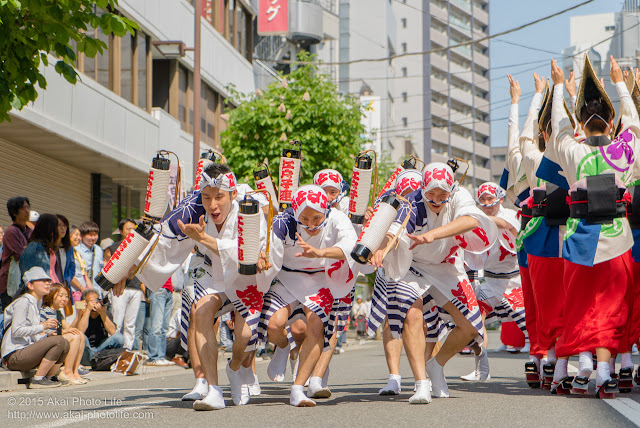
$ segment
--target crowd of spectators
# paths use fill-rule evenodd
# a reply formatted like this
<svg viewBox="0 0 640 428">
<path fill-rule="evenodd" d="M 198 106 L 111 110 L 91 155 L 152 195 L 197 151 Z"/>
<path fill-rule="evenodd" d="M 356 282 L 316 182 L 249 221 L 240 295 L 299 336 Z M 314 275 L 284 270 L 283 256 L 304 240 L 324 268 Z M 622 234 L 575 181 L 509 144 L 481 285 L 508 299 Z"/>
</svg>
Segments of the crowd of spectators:
<svg viewBox="0 0 640 428">
<path fill-rule="evenodd" d="M 178 329 L 169 330 L 172 315 L 180 316 L 174 301 L 180 301 L 179 293 L 183 287 L 186 269 L 181 270 L 158 291 L 151 292 L 135 277 L 126 281 L 124 291 L 115 296 L 113 290 L 106 292 L 94 280 L 123 239 L 137 226 L 137 221 L 127 218 L 119 222 L 118 229 L 100 242 L 100 228 L 95 222 L 88 221 L 72 226 L 64 215 L 47 213 L 39 214 L 32 210 L 28 197 L 18 196 L 8 200 L 6 206 L 12 223 L 4 228 L 0 225 L 0 290 L 1 360 L 3 368 L 25 372 L 37 370 L 31 382 L 31 388 L 49 388 L 69 384 L 86 384 L 93 362 L 98 360 L 102 352 L 109 350 L 137 350 L 148 354 L 148 365 L 163 366 L 176 364 L 188 368 L 188 355 L 180 346 Z"/>
</svg>

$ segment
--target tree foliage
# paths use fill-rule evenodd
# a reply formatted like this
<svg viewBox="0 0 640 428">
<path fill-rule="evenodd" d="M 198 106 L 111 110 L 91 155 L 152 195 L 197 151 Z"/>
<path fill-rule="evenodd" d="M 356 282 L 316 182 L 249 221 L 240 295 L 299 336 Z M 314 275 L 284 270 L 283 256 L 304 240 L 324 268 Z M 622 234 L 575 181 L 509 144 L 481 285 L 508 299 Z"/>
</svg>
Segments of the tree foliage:
<svg viewBox="0 0 640 428">
<path fill-rule="evenodd" d="M 78 75 L 74 69 L 77 60 L 75 50 L 93 58 L 98 53 L 102 54 L 107 47 L 105 43 L 86 33 L 90 29 L 99 28 L 106 34 L 114 34 L 122 37 L 128 32 L 132 33 L 138 28 L 134 22 L 110 12 L 101 13 L 96 11 L 102 9 L 114 10 L 118 0 L 0 0 L 0 122 L 10 119 L 8 113 L 13 108 L 20 109 L 37 98 L 36 85 L 45 90 L 47 82 L 42 73 L 42 66 L 48 66 L 48 53 L 58 58 L 54 69 L 73 85 L 77 82 Z"/>
<path fill-rule="evenodd" d="M 280 81 L 271 83 L 267 90 L 249 94 L 241 94 L 233 88 L 229 88 L 232 96 L 224 102 L 236 104 L 237 108 L 227 109 L 228 127 L 222 134 L 222 147 L 230 165 L 239 179 L 252 183 L 251 173 L 258 163 L 267 158 L 273 175 L 277 179 L 281 149 L 292 140 L 301 140 L 303 154 L 301 183 L 309 183 L 318 170 L 330 167 L 341 172 L 346 180 L 350 180 L 353 163 L 352 155 L 356 155 L 362 148 L 364 141 L 364 127 L 361 122 L 362 114 L 360 103 L 353 97 L 340 94 L 328 75 L 320 73 L 316 65 L 300 65 Z M 299 62 L 312 59 L 308 53 L 303 53 L 298 58 Z"/>
</svg>

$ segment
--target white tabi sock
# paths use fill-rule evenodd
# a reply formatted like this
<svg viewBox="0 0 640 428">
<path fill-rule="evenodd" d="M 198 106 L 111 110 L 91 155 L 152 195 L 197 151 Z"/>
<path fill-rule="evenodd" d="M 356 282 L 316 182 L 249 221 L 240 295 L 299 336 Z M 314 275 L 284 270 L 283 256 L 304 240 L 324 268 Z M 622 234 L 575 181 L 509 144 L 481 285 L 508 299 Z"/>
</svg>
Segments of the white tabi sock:
<svg viewBox="0 0 640 428">
<path fill-rule="evenodd" d="M 547 363 L 551 364 L 555 364 L 557 360 L 555 350 L 555 346 L 547 351 Z"/>
<path fill-rule="evenodd" d="M 317 390 L 322 388 L 322 378 L 315 376 L 311 376 L 309 382 L 309 389 Z"/>
<path fill-rule="evenodd" d="M 290 346 L 289 344 L 284 348 L 276 347 L 274 354 L 268 366 L 267 371 L 269 378 L 274 381 L 280 382 L 284 381 L 286 369 L 287 360 L 289 355 L 290 350 Z"/>
<path fill-rule="evenodd" d="M 304 386 L 300 385 L 292 385 L 291 389 L 290 400 L 290 404 L 297 407 L 314 407 L 316 403 L 312 400 L 307 397 L 304 393 Z"/>
<path fill-rule="evenodd" d="M 558 382 L 563 378 L 568 376 L 568 360 L 564 359 L 559 359 L 556 363 L 554 372 L 553 381 L 554 382 Z"/>
<path fill-rule="evenodd" d="M 327 368 L 322 378 L 322 380 L 321 384 L 323 388 L 327 388 L 328 386 L 328 380 L 330 371 L 330 367 L 327 367 Z"/>
<path fill-rule="evenodd" d="M 627 352 L 622 354 L 621 355 L 621 368 L 629 368 L 633 369 L 634 365 L 632 360 L 632 356 L 631 352 Z"/>
<path fill-rule="evenodd" d="M 597 362 L 596 377 L 596 386 L 598 387 L 602 385 L 611 378 L 610 371 L 609 362 Z"/>
<path fill-rule="evenodd" d="M 593 368 L 593 358 L 592 353 L 588 351 L 584 351 L 579 354 L 579 369 L 578 376 L 588 377 L 591 375 Z"/>
<path fill-rule="evenodd" d="M 401 375 L 391 374 L 389 376 L 388 382 L 386 386 L 379 390 L 379 395 L 398 395 L 401 391 Z"/>
</svg>

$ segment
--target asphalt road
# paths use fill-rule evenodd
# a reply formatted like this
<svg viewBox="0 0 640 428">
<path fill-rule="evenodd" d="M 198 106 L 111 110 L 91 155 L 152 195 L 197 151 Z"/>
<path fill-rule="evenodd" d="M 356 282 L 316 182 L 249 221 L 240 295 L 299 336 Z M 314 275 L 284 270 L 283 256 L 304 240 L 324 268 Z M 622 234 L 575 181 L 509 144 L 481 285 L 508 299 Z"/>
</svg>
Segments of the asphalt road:
<svg viewBox="0 0 640 428">
<path fill-rule="evenodd" d="M 37 426 L 41 427 L 80 426 L 119 427 L 158 426 L 189 427 L 193 426 L 254 427 L 289 426 L 306 427 L 347 426 L 351 427 L 370 426 L 439 426 L 544 427 L 548 426 L 611 427 L 640 426 L 640 387 L 635 387 L 632 393 L 621 395 L 615 400 L 599 400 L 593 397 L 552 396 L 546 391 L 528 389 L 522 373 L 527 356 L 496 353 L 490 354 L 491 380 L 484 383 L 467 383 L 457 378 L 473 370 L 473 356 L 456 356 L 445 368 L 451 394 L 450 399 L 435 399 L 429 405 L 408 405 L 408 398 L 412 395 L 413 379 L 405 357 L 400 368 L 403 376 L 401 395 L 394 397 L 378 397 L 377 390 L 386 383 L 387 371 L 381 342 L 372 341 L 361 344 L 353 342 L 342 355 L 335 356 L 331 368 L 330 386 L 333 394 L 329 399 L 319 400 L 316 408 L 293 408 L 288 403 L 290 375 L 284 383 L 267 382 L 266 361 L 257 362 L 257 370 L 262 383 L 262 396 L 252 398 L 249 406 L 233 407 L 226 377 L 221 369 L 221 378 L 227 406 L 224 410 L 212 412 L 194 412 L 190 403 L 180 401 L 181 396 L 193 387 L 193 372 L 175 367 L 150 370 L 145 374 L 129 377 L 107 373 L 98 375 L 87 385 L 45 390 L 18 391 L 0 394 L 0 427 Z"/>
</svg>

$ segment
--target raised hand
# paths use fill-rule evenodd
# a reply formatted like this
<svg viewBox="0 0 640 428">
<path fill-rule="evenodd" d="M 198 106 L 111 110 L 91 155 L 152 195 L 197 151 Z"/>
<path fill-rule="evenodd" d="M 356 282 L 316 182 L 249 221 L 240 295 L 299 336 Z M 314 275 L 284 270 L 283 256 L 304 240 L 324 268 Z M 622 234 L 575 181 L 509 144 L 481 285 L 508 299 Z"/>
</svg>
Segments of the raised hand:
<svg viewBox="0 0 640 428">
<path fill-rule="evenodd" d="M 563 84 L 564 82 L 564 73 L 562 69 L 557 65 L 557 61 L 552 59 L 551 64 L 551 75 L 554 85 Z"/>
<path fill-rule="evenodd" d="M 620 67 L 612 55 L 610 56 L 611 64 L 611 68 L 610 75 L 612 83 L 615 84 L 619 83 L 624 81 L 624 77 L 622 71 Z"/>
<path fill-rule="evenodd" d="M 516 105 L 519 101 L 521 94 L 521 89 L 518 81 L 515 81 L 511 75 L 507 75 L 510 85 L 510 89 L 511 103 Z"/>
<path fill-rule="evenodd" d="M 577 88 L 576 84 L 574 71 L 570 71 L 569 79 L 565 80 L 565 86 L 570 97 L 575 97 L 577 94 Z"/>
<path fill-rule="evenodd" d="M 535 92 L 538 93 L 542 94 L 544 91 L 546 85 L 545 84 L 545 78 L 542 76 L 538 76 L 537 73 L 533 73 L 534 80 Z"/>
</svg>

